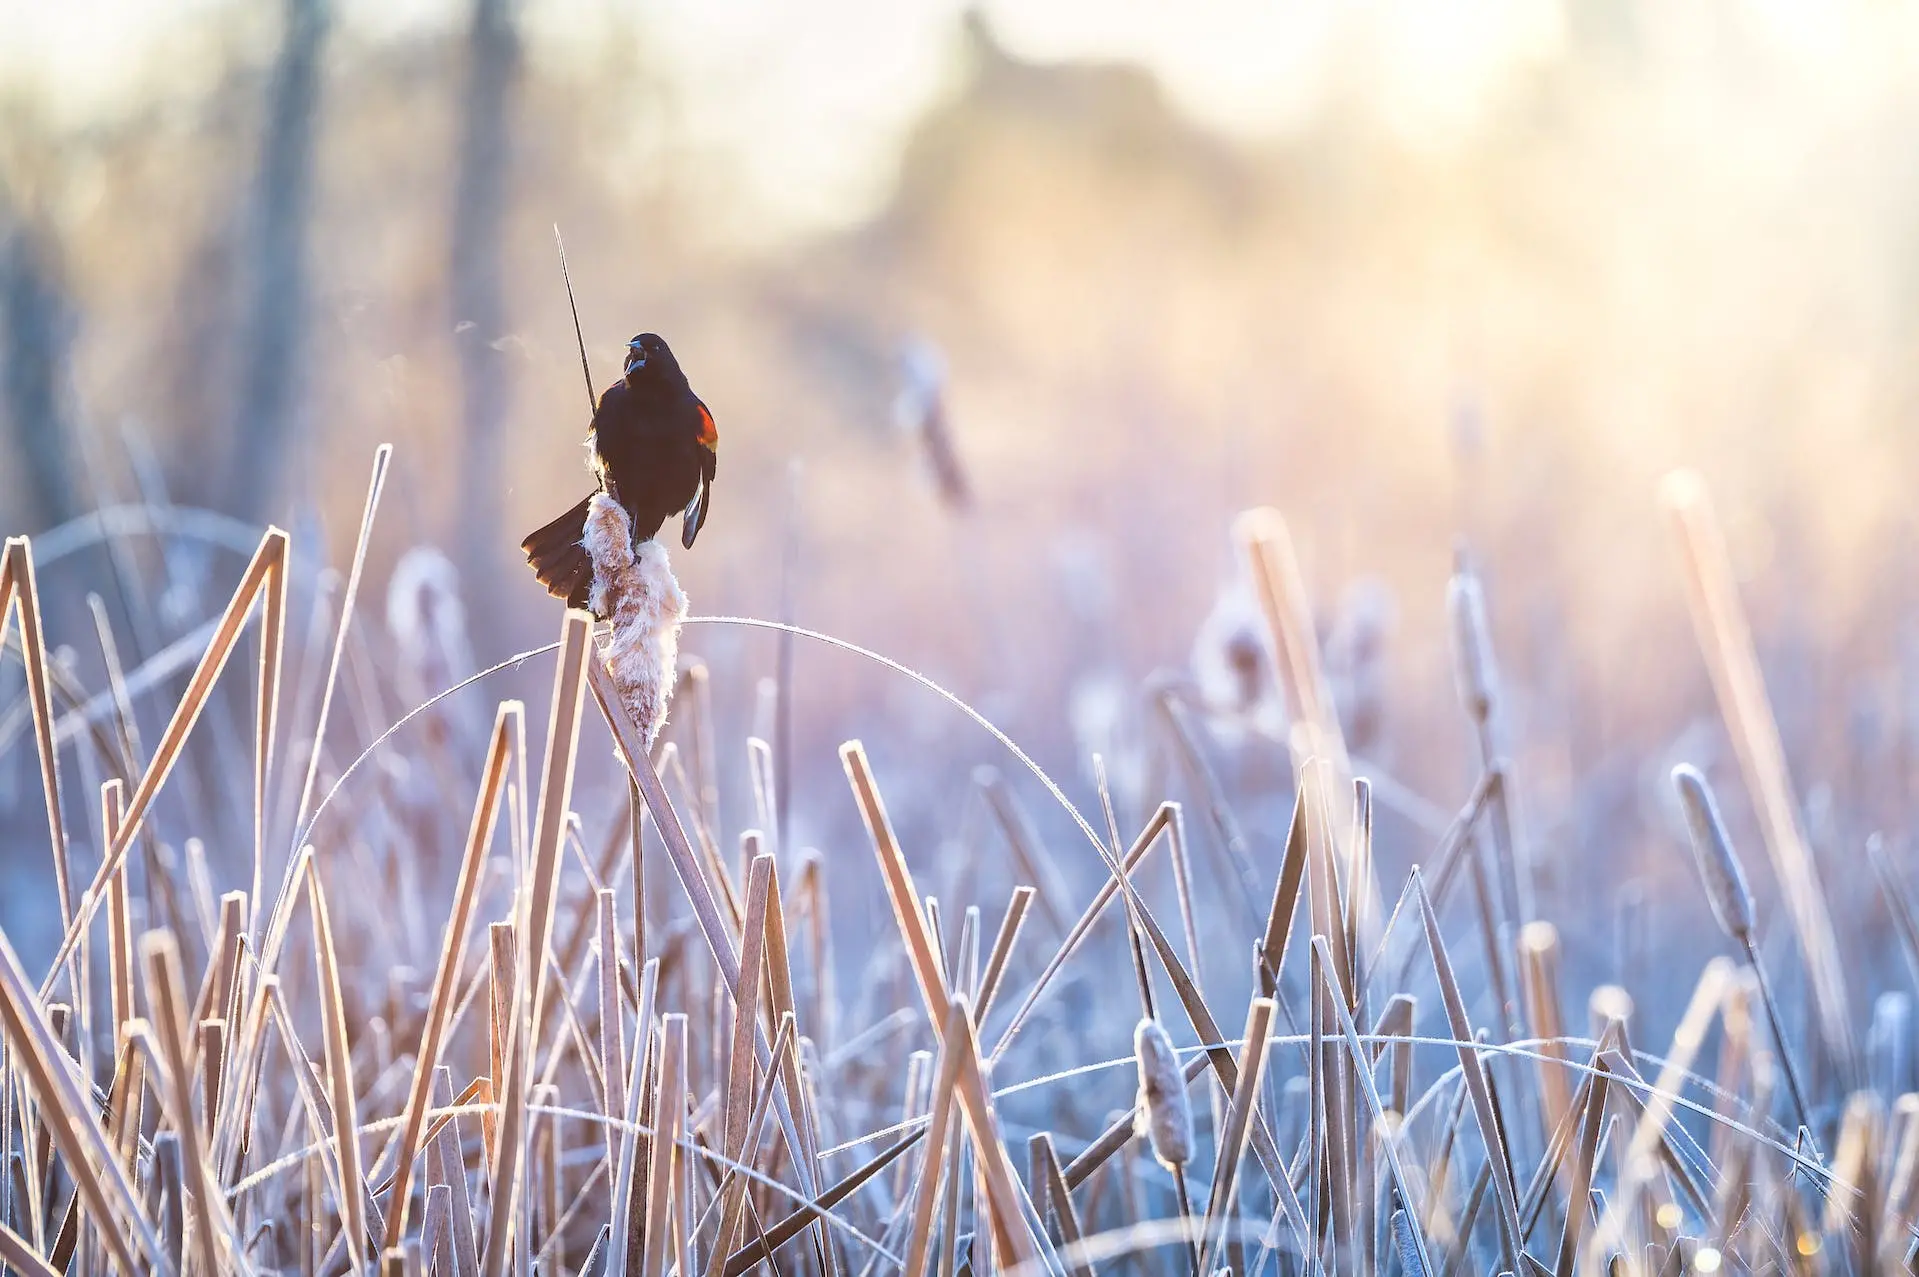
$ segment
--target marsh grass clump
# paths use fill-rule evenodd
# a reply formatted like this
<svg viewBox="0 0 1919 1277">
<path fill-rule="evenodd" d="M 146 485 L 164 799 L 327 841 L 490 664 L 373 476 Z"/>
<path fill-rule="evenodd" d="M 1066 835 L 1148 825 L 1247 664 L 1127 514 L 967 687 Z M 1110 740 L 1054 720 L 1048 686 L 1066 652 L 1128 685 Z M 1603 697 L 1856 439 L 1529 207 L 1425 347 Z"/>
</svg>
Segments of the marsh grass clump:
<svg viewBox="0 0 1919 1277">
<path fill-rule="evenodd" d="M 1356 758 L 1344 783 L 1323 753 L 1307 752 L 1277 794 L 1221 777 L 1179 685 L 1151 685 L 1170 759 L 1145 814 L 1104 786 L 1085 808 L 997 727 L 942 690 L 999 756 L 970 786 L 997 842 L 965 825 L 932 857 L 920 759 L 888 742 L 842 746 L 845 791 L 780 786 L 770 745 L 724 739 L 712 701 L 759 694 L 702 663 L 688 668 L 684 712 L 667 722 L 687 604 L 658 545 L 634 543 L 617 504 L 596 502 L 589 525 L 606 650 L 583 612 L 565 613 L 558 641 L 396 708 L 350 638 L 384 454 L 337 611 L 293 589 L 287 534 L 269 528 L 179 694 L 147 754 L 113 721 L 133 694 L 94 695 L 50 650 L 31 544 L 10 540 L 0 561 L 0 611 L 27 676 L 15 741 L 37 754 L 58 941 L 41 954 L 0 932 L 0 1259 L 15 1273 L 440 1277 L 1095 1277 L 1105 1273 L 1259 1277 L 1883 1272 L 1910 1261 L 1919 1211 L 1919 1101 L 1911 1095 L 1910 1000 L 1887 992 L 1875 1002 L 1869 1067 L 1855 1076 L 1827 1034 L 1794 1036 L 1761 955 L 1761 910 L 1704 776 L 1686 767 L 1673 776 L 1710 907 L 1747 966 L 1719 957 L 1692 971 L 1682 943 L 1647 928 L 1643 953 L 1596 971 L 1581 911 L 1519 919 L 1489 885 L 1480 849 L 1502 840 L 1504 765 L 1488 750 L 1448 819 L 1404 820 L 1407 796 Z M 1262 580 L 1267 680 L 1295 704 L 1308 752 L 1341 743 L 1303 582 L 1281 525 L 1263 516 L 1242 526 Z M 415 720 L 521 665 L 552 680 L 542 736 L 517 698 L 444 750 L 403 796 L 368 762 L 433 746 Z M 1464 576 L 1453 584 L 1466 718 L 1483 728 L 1496 699 L 1486 618 Z M 850 822 L 814 847 L 786 838 L 788 802 Z M 404 678 L 426 679 L 450 640 L 418 617 Z M 1916 934 L 1890 850 L 1871 855 L 1900 936 Z M 440 864 L 400 807 L 465 834 Z M 1913 975 L 1850 934 L 1845 951 L 1879 981 Z M 584 741 L 612 738 L 618 769 L 610 786 L 580 763 Z M 1283 841 L 1238 813 L 1250 801 L 1292 805 Z M 729 752 L 749 767 L 751 804 L 719 801 Z M 232 856 L 196 840 L 200 822 L 252 832 Z M 915 808 L 896 824 L 881 779 L 894 774 Z M 290 634 L 307 634 L 299 679 L 281 680 Z M 1004 875 L 948 862 L 1008 848 Z M 363 735 L 326 728 L 337 690 Z M 237 793 L 237 812 L 175 799 Z M 445 593 L 416 575 L 400 596 Z M 935 686 L 880 658 L 888 677 Z"/>
</svg>

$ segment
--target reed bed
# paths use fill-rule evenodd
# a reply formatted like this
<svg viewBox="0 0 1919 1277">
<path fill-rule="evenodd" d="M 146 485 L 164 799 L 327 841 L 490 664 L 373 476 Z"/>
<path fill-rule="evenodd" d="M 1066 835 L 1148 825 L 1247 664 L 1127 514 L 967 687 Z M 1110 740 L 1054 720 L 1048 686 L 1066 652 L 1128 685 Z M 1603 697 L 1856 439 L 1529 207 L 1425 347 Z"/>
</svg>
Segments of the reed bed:
<svg viewBox="0 0 1919 1277">
<path fill-rule="evenodd" d="M 1202 805 L 1195 838 L 1172 792 L 1128 831 L 1096 765 L 1100 805 L 1092 821 L 998 728 L 912 670 L 792 626 L 740 621 L 835 644 L 941 694 L 1002 756 L 975 776 L 990 833 L 966 845 L 1005 866 L 994 880 L 904 846 L 887 807 L 888 765 L 856 740 L 843 745 L 844 795 L 796 793 L 782 747 L 737 741 L 752 775 L 754 827 L 722 828 L 710 670 L 688 663 L 667 729 L 634 720 L 586 614 L 565 614 L 557 643 L 516 660 L 552 662 L 545 732 L 529 740 L 524 704 L 509 698 L 461 732 L 447 696 L 397 710 L 348 680 L 356 598 L 386 470 L 377 457 L 351 573 L 299 654 L 288 653 L 288 537 L 269 528 L 143 759 L 117 664 L 107 701 L 55 674 L 29 542 L 5 543 L 0 608 L 26 670 L 24 712 L 40 767 L 59 942 L 37 970 L 0 934 L 0 1264 L 19 1274 L 522 1276 L 1090 1277 L 1100 1272 L 1247 1277 L 1879 1272 L 1909 1267 L 1919 1230 L 1919 1095 L 1911 1094 L 1910 1004 L 1880 1004 L 1871 1035 L 1853 1034 L 1833 917 L 1802 831 L 1760 673 L 1702 489 L 1683 479 L 1669 493 L 1709 671 L 1756 805 L 1789 900 L 1756 900 L 1705 775 L 1678 770 L 1674 857 L 1690 832 L 1701 889 L 1727 936 L 1726 957 L 1652 977 L 1693 992 L 1670 1038 L 1637 1021 L 1630 989 L 1601 987 L 1584 1014 L 1564 1001 L 1560 920 L 1538 917 L 1510 794 L 1525 783 L 1499 749 L 1500 682 L 1481 583 L 1464 560 L 1451 586 L 1463 738 L 1476 743 L 1478 775 L 1428 841 L 1387 847 L 1374 830 L 1375 780 L 1342 741 L 1296 556 L 1276 514 L 1252 511 L 1237 527 L 1266 619 L 1270 665 L 1294 714 L 1290 826 L 1259 839 L 1217 773 L 1199 714 L 1170 683 L 1141 690 L 1167 731 L 1168 771 Z M 246 881 L 222 883 L 184 804 L 167 805 L 225 665 L 254 655 L 244 766 Z M 788 845 L 788 803 L 853 803 L 868 842 L 821 851 Z M 379 748 L 407 753 L 414 789 L 327 748 L 334 709 L 382 722 Z M 1878 844 L 1872 858 L 1916 967 L 1919 938 L 1896 868 Z M 579 761 L 610 739 L 619 789 L 578 802 Z M 445 866 L 418 864 L 425 823 L 463 830 Z M 882 909 L 829 911 L 828 886 L 864 885 Z M 1045 842 L 1032 802 L 1052 803 L 1075 846 Z M 450 728 L 415 745 L 397 729 L 432 714 Z M 113 730 L 86 730 L 99 705 L 119 707 Z M 1800 947 L 1765 944 L 1776 914 Z M 987 899 L 969 885 L 1008 878 L 1011 893 Z"/>
</svg>

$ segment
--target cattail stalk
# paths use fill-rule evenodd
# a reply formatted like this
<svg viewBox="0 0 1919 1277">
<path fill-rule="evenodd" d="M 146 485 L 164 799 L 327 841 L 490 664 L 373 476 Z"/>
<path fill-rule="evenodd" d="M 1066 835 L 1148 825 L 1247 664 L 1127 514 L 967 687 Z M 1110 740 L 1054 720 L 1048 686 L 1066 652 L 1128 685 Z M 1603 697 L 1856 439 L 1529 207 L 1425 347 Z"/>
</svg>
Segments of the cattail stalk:
<svg viewBox="0 0 1919 1277">
<path fill-rule="evenodd" d="M 1693 766 L 1682 764 L 1673 770 L 1672 780 L 1680 800 L 1698 870 L 1716 921 L 1727 936 L 1742 947 L 1754 972 L 1800 1125 L 1811 1129 L 1811 1113 L 1771 985 L 1756 945 L 1754 907 L 1742 866 L 1723 823 L 1712 792 L 1704 776 Z"/>
</svg>

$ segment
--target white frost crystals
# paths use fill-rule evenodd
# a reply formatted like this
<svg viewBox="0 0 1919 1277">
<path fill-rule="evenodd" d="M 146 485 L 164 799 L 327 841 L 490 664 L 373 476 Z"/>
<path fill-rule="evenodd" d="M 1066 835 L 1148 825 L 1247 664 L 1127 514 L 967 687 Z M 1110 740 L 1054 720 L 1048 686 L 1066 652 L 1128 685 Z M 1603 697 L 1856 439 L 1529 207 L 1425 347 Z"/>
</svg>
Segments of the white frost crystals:
<svg viewBox="0 0 1919 1277">
<path fill-rule="evenodd" d="M 601 653 L 624 705 L 642 731 L 649 750 L 664 725 L 676 679 L 678 632 L 687 611 L 687 600 L 673 574 L 666 549 L 651 538 L 634 547 L 630 520 L 619 503 L 602 491 L 590 502 L 583 543 L 595 567 L 589 603 L 592 612 L 611 621 L 610 640 Z"/>
</svg>

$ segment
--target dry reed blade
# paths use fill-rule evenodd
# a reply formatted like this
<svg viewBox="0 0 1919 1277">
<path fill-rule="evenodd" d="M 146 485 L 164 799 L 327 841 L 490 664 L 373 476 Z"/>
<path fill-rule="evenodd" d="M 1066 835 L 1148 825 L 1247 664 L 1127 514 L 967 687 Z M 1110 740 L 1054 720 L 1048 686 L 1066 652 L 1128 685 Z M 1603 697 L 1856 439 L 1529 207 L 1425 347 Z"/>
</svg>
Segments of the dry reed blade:
<svg viewBox="0 0 1919 1277">
<path fill-rule="evenodd" d="M 875 850 L 893 909 L 930 1021 L 937 1026 L 941 1048 L 947 1047 L 946 1029 L 952 1006 L 925 917 L 919 908 L 917 892 L 861 745 L 856 741 L 844 744 L 840 753 Z M 975 1026 L 968 1011 L 961 1044 L 959 1097 L 973 1138 L 995 1218 L 995 1241 L 1002 1249 L 1003 1263 L 1025 1262 L 1039 1257 L 1031 1232 L 1019 1208 L 1010 1161 L 999 1135 L 983 1078 L 986 1064 L 978 1057 Z"/>
<path fill-rule="evenodd" d="M 347 1249 L 356 1272 L 364 1272 L 371 1255 L 367 1213 L 364 1171 L 360 1147 L 357 1091 L 353 1074 L 353 1056 L 347 1033 L 342 974 L 326 894 L 314 860 L 309 856 L 305 868 L 321 1000 L 321 1014 L 329 1100 L 338 1149 L 342 1187 L 341 1207 Z"/>
<path fill-rule="evenodd" d="M 1511 1178 L 1510 1164 L 1465 1005 L 1433 907 L 1417 866 L 1412 871 L 1428 941 L 1444 1005 L 1476 1121 L 1488 1159 L 1493 1167 L 1493 1180 L 1500 1211 L 1502 1243 L 1505 1263 L 1509 1271 L 1519 1272 L 1521 1243 L 1516 1190 Z"/>
<path fill-rule="evenodd" d="M 913 1207 L 911 1228 L 902 1277 L 926 1277 L 935 1214 L 942 1195 L 942 1185 L 946 1172 L 945 1158 L 960 1067 L 960 1048 L 957 1035 L 963 1031 L 964 1007 L 957 1002 L 949 1007 L 946 1026 L 941 1036 L 926 1137 L 927 1152 L 923 1161 Z"/>
<path fill-rule="evenodd" d="M 194 1214 L 194 1233 L 199 1271 L 206 1273 L 222 1272 L 222 1246 L 234 1244 L 233 1225 L 225 1201 L 207 1161 L 205 1142 L 192 1111 L 192 1080 L 185 1001 L 177 942 L 169 932 L 161 931 L 144 934 L 139 945 L 146 979 L 146 994 L 159 1049 L 151 1064 L 167 1121 L 179 1139 L 183 1174 L 182 1188 L 189 1194 Z"/>
<path fill-rule="evenodd" d="M 722 1153 L 731 1163 L 744 1160 L 749 1110 L 753 1090 L 754 1040 L 758 1027 L 761 973 L 767 958 L 767 905 L 775 858 L 769 851 L 754 855 L 749 868 L 746 920 L 742 943 L 741 978 L 734 1005 L 729 1074 L 726 1080 L 721 1111 Z M 731 1237 L 722 1236 L 716 1245 L 730 1250 Z"/>
<path fill-rule="evenodd" d="M 41 1256 L 30 1242 L 5 1224 L 0 1222 L 0 1260 L 25 1277 L 62 1277 L 62 1271 L 53 1267 Z"/>
<path fill-rule="evenodd" d="M 341 601 L 334 639 L 321 692 L 306 770 L 295 813 L 294 824 L 296 845 L 309 840 L 308 819 L 311 813 L 330 712 L 345 652 L 372 531 L 392 454 L 392 444 L 383 443 L 376 448 L 351 564 Z M 254 886 L 256 933 L 259 896 L 264 884 L 256 879 Z M 267 954 L 266 970 L 274 970 L 273 954 Z M 284 896 L 291 888 L 290 882 L 283 882 L 279 893 Z"/>
<path fill-rule="evenodd" d="M 5 933 L 0 930 L 0 1022 L 10 1045 L 9 1070 L 32 1086 L 49 1133 L 94 1218 L 97 1233 L 105 1239 L 113 1262 L 125 1273 L 140 1271 L 134 1247 L 161 1277 L 170 1277 L 174 1270 L 168 1262 L 160 1236 L 141 1207 L 132 1183 L 94 1108 L 65 1061 L 63 1049 L 47 1021 L 46 1014 Z"/>
<path fill-rule="evenodd" d="M 460 962 L 466 950 L 485 869 L 486 854 L 492 840 L 512 745 L 522 734 L 514 728 L 525 712 L 520 701 L 500 703 L 482 769 L 482 781 L 469 826 L 454 893 L 454 901 L 443 939 L 415 1061 L 396 1152 L 392 1190 L 388 1203 L 384 1250 L 398 1245 L 405 1234 L 414 1161 L 434 1079 L 445 1043 L 447 1024 L 457 988 Z"/>
<path fill-rule="evenodd" d="M 1539 1053 L 1545 1057 L 1538 1064 L 1540 1118 L 1546 1131 L 1555 1128 L 1569 1104 L 1565 1049 L 1559 1040 L 1565 1033 L 1559 988 L 1560 941 L 1557 929 L 1550 923 L 1532 920 L 1521 928 L 1517 940 L 1522 998 L 1528 1030 L 1533 1038 L 1540 1040 Z"/>
<path fill-rule="evenodd" d="M 1065 963 L 1077 950 L 1080 944 L 1119 889 L 1118 880 L 1109 876 L 1079 918 L 1068 931 L 1061 945 L 1031 987 L 1000 1035 L 988 1060 L 989 1064 L 996 1061 L 1009 1046 L 1040 997 Z M 1126 875 L 1132 874 L 1157 842 L 1161 833 L 1170 828 L 1173 811 L 1173 804 L 1162 804 L 1150 819 L 1120 862 Z"/>
<path fill-rule="evenodd" d="M 744 1155 L 731 1160 L 737 1164 L 728 1167 L 708 1212 L 719 1220 L 713 1251 L 706 1266 L 709 1277 L 721 1277 L 734 1235 L 738 1232 L 749 1186 L 748 1177 L 740 1168 L 749 1165 Z M 743 1147 L 747 1152 L 758 1148 L 763 1138 L 778 1075 L 777 1070 L 769 1070 L 758 1088 L 747 1123 Z M 774 1059 L 778 1061 L 793 1048 L 796 1037 L 795 1021 L 790 1013 L 782 1015 L 772 1048 Z"/>
<path fill-rule="evenodd" d="M 759 1263 L 769 1259 L 859 1190 L 923 1139 L 924 1128 L 901 1137 L 865 1163 L 823 1190 L 817 1198 L 807 1200 L 763 1232 L 758 1239 L 728 1256 L 724 1277 L 741 1277 Z"/>
<path fill-rule="evenodd" d="M 649 1182 L 650 1193 L 646 1214 L 644 1255 L 639 1277 L 664 1277 L 672 1226 L 668 1216 L 674 1193 L 674 1172 L 684 1120 L 687 1053 L 687 1017 L 681 1013 L 664 1015 L 659 1037 L 662 1065 L 655 1107 L 656 1114 Z"/>
<path fill-rule="evenodd" d="M 1296 792 L 1286 844 L 1264 935 L 1259 948 L 1258 985 L 1263 996 L 1274 996 L 1283 972 L 1293 924 L 1309 857 L 1309 838 L 1306 791 L 1302 785 Z"/>
<path fill-rule="evenodd" d="M 1565 1223 L 1554 1269 L 1555 1277 L 1573 1277 L 1580 1232 L 1587 1213 L 1586 1205 L 1592 1184 L 1607 1095 L 1607 1074 L 1602 1062 L 1592 1079 L 1587 1099 L 1565 1214 Z"/>
<path fill-rule="evenodd" d="M 109 881 L 108 921 L 110 1013 L 113 1021 L 113 1042 L 120 1042 L 120 1024 L 135 1016 L 131 892 L 124 864 Z M 124 808 L 125 793 L 122 781 L 115 779 L 104 783 L 101 788 L 102 836 L 109 845 L 118 833 Z"/>
<path fill-rule="evenodd" d="M 1022 885 L 1014 889 L 991 950 L 979 988 L 979 1015 L 982 1022 L 989 1013 L 1006 971 L 1008 962 L 1027 912 L 1036 894 L 1034 887 Z"/>
<path fill-rule="evenodd" d="M 1232 1211 L 1239 1163 L 1243 1159 L 1252 1130 L 1259 1124 L 1256 1109 L 1269 1052 L 1268 1045 L 1275 1004 L 1269 997 L 1252 999 L 1236 1068 L 1237 1078 L 1227 1113 L 1227 1128 L 1220 1134 L 1218 1152 L 1201 1233 L 1199 1272 L 1211 1272 L 1212 1261 Z"/>
<path fill-rule="evenodd" d="M 1029 1142 L 1029 1158 L 1035 1191 L 1048 1203 L 1060 1233 L 1063 1260 L 1069 1277 L 1093 1277 L 1093 1266 L 1083 1258 L 1078 1250 L 1085 1238 L 1085 1231 L 1064 1175 L 1051 1135 L 1043 1132 L 1033 1135 Z"/>
<path fill-rule="evenodd" d="M 1847 989 L 1829 907 L 1802 828 L 1787 761 L 1723 537 L 1705 483 L 1695 472 L 1675 471 L 1662 482 L 1661 495 L 1679 541 L 1693 623 L 1721 711 L 1757 812 L 1785 903 L 1808 967 L 1813 997 L 1826 1043 L 1847 1079 L 1856 1073 L 1856 1050 L 1849 1023 Z"/>
<path fill-rule="evenodd" d="M 1625 1224 L 1622 1212 L 1630 1208 L 1639 1189 L 1650 1180 L 1654 1170 L 1653 1152 L 1663 1142 L 1674 1113 L 1674 1096 L 1704 1041 L 1705 1033 L 1732 977 L 1732 965 L 1720 956 L 1708 962 L 1676 1029 L 1658 1076 L 1646 1097 L 1642 1114 L 1626 1152 L 1624 1172 L 1611 1197 L 1611 1206 L 1590 1239 L 1587 1257 L 1596 1258 L 1618 1239 Z M 1637 1083 L 1624 1057 L 1608 1055 L 1605 1062 L 1614 1073 Z"/>
<path fill-rule="evenodd" d="M 600 660 L 586 661 L 586 674 L 602 713 L 612 731 L 616 748 L 632 780 L 637 784 L 695 914 L 695 919 L 728 991 L 737 998 L 741 973 L 739 956 L 719 909 L 719 902 L 645 748 L 643 739 Z M 776 1112 L 789 1145 L 798 1151 L 810 1147 L 809 1136 L 795 1116 L 802 1098 L 784 1080 L 775 1097 Z M 795 1162 L 803 1194 L 814 1196 L 816 1176 L 810 1157 L 798 1157 Z M 755 1053 L 762 1067 L 772 1066 L 769 1041 L 763 1029 L 756 1033 Z M 494 1271 L 484 1277 L 500 1277 Z"/>
<path fill-rule="evenodd" d="M 1335 996 L 1324 1000 L 1338 1019 L 1352 1065 L 1375 1122 L 1383 1130 L 1387 1125 L 1386 1110 L 1366 1063 L 1366 1053 L 1350 1010 Z M 1382 1142 L 1394 1189 L 1402 1206 L 1407 1209 L 1415 1208 L 1411 1183 L 1399 1156 L 1399 1141 L 1394 1134 L 1385 1134 Z M 1430 1271 L 1430 1260 L 1425 1251 L 1425 1242 L 1417 1227 L 1408 1222 L 1414 1249 L 1418 1252 L 1420 1261 L 1417 1271 Z M 1315 936 L 1313 942 L 1320 959 L 1320 975 L 1323 983 L 1330 968 L 1328 942 L 1324 936 Z"/>
<path fill-rule="evenodd" d="M 87 890 L 79 897 L 77 912 L 65 932 L 40 995 L 44 997 L 89 927 L 96 909 L 105 901 L 107 884 L 121 866 L 159 790 L 178 761 L 186 739 L 204 709 L 216 681 L 238 641 L 239 633 L 257 597 L 277 586 L 286 569 L 287 537 L 281 529 L 269 527 L 220 621 L 211 642 L 201 658 L 126 807 L 118 834 L 104 852 L 101 865 Z M 262 662 L 278 658 L 263 647 Z"/>
<path fill-rule="evenodd" d="M 597 940 L 598 1038 L 600 1075 L 603 1080 L 602 1111 L 608 1117 L 616 1117 L 621 1109 L 625 1076 L 624 1037 L 621 1010 L 619 979 L 623 958 L 619 941 L 616 895 L 612 888 L 600 888 L 595 893 L 598 936 Z M 609 1139 L 608 1150 L 610 1164 L 612 1147 Z"/>
<path fill-rule="evenodd" d="M 522 1184 L 529 1061 L 541 1034 L 545 1004 L 545 957 L 551 944 L 566 817 L 570 805 L 587 668 L 599 666 L 590 656 L 591 619 L 585 612 L 570 609 L 564 614 L 531 855 L 530 876 L 518 896 L 525 901 L 516 922 L 518 957 L 508 1027 L 504 1079 L 496 1078 L 495 1094 L 501 1106 L 490 1180 L 495 1201 L 518 1202 Z M 492 1214 L 480 1268 L 483 1277 L 503 1277 L 509 1242 L 514 1231 L 512 1209 Z"/>
<path fill-rule="evenodd" d="M 68 868 L 67 838 L 60 795 L 57 750 L 51 704 L 48 663 L 32 553 L 29 540 L 24 537 L 7 538 L 0 559 L 0 634 L 4 634 L 10 616 L 17 607 L 28 697 L 41 776 L 61 925 L 65 933 L 75 930 L 74 901 Z"/>
<path fill-rule="evenodd" d="M 209 948 L 208 962 L 188 1023 L 192 1025 L 227 1015 L 239 960 L 240 947 L 244 933 L 245 893 L 234 891 L 221 896 L 218 903 L 213 941 Z M 190 1064 L 197 1065 L 197 1042 L 191 1035 L 188 1040 Z"/>
<path fill-rule="evenodd" d="M 440 1164 L 441 1176 L 450 1191 L 451 1271 L 441 1271 L 437 1277 L 476 1277 L 478 1270 L 478 1252 L 463 1149 L 461 1142 L 457 1115 L 449 1115 L 447 1126 L 433 1139 L 433 1151 Z M 452 1074 L 443 1064 L 435 1072 L 435 1091 L 444 1100 L 452 1101 Z"/>
<path fill-rule="evenodd" d="M 621 1130 L 611 1195 L 612 1204 L 611 1221 L 616 1234 L 624 1239 L 638 1238 L 633 1221 L 636 1175 L 643 1165 L 639 1134 L 644 1103 L 650 1046 L 655 1037 L 652 1024 L 659 979 L 660 958 L 647 959 L 640 978 L 633 1056 L 629 1062 Z M 607 1277 L 625 1277 L 629 1245 L 616 1246 L 609 1256 Z"/>
<path fill-rule="evenodd" d="M 208 1019 L 200 1022 L 198 1040 L 199 1045 L 198 1060 L 200 1069 L 205 1137 L 210 1144 L 214 1134 L 213 1126 L 218 1112 L 221 1084 L 226 1058 L 226 1021 L 221 1019 Z"/>
<path fill-rule="evenodd" d="M 1243 512 L 1235 519 L 1234 534 L 1248 565 L 1282 681 L 1287 687 L 1298 724 L 1306 728 L 1305 738 L 1292 741 L 1296 765 L 1314 758 L 1323 759 L 1334 773 L 1328 796 L 1330 825 L 1341 870 L 1352 880 L 1349 890 L 1359 893 L 1362 917 L 1380 917 L 1377 887 L 1370 875 L 1363 881 L 1354 879 L 1356 865 L 1348 832 L 1352 823 L 1352 772 L 1336 709 L 1321 663 L 1319 645 L 1294 545 L 1284 518 L 1275 509 L 1261 508 Z"/>
</svg>

